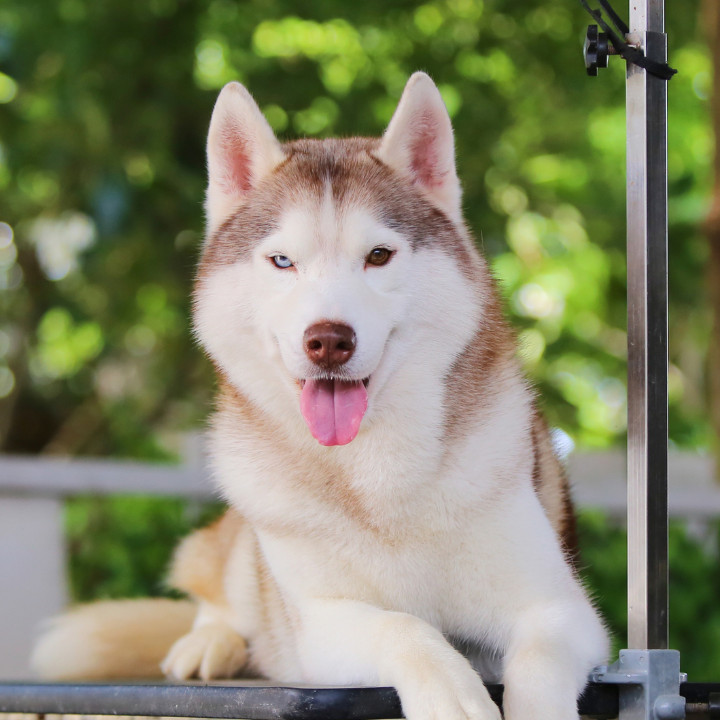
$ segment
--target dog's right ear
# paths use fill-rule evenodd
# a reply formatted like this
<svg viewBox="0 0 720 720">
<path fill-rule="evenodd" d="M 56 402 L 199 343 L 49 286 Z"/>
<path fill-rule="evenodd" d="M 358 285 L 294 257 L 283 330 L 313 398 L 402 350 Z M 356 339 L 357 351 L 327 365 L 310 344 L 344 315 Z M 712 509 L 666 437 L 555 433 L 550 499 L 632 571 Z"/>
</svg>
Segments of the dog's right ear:
<svg viewBox="0 0 720 720">
<path fill-rule="evenodd" d="M 384 134 L 376 155 L 379 159 L 408 179 L 422 191 L 429 200 L 443 210 L 456 222 L 462 222 L 461 199 L 461 187 L 456 173 L 453 131 L 451 121 L 439 90 L 429 76 L 422 72 L 416 72 L 409 79 L 396 110 Z"/>
<path fill-rule="evenodd" d="M 236 82 L 231 82 L 222 89 L 214 107 L 207 141 L 208 175 L 209 179 L 206 200 L 207 233 L 209 237 L 242 203 L 250 189 L 285 158 L 280 144 L 256 103 L 244 86 Z"/>
</svg>

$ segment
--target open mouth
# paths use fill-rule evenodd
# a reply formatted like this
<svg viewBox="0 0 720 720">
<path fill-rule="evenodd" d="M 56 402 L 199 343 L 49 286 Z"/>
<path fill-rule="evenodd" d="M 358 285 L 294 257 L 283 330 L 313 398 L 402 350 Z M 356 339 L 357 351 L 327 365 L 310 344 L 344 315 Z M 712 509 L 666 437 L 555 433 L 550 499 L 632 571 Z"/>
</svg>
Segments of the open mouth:
<svg viewBox="0 0 720 720">
<path fill-rule="evenodd" d="M 349 380 L 337 378 L 308 378 L 297 381 L 301 387 L 300 406 L 301 412 L 314 438 L 323 446 L 345 445 L 352 441 L 357 435 L 368 404 L 367 388 L 370 377 L 360 380 Z"/>
<path fill-rule="evenodd" d="M 313 380 L 317 381 L 326 380 L 330 380 L 340 382 L 346 382 L 351 383 L 358 382 L 362 382 L 367 389 L 370 381 L 370 377 L 369 376 L 359 381 L 355 380 L 349 380 L 341 378 L 317 378 Z M 297 379 L 296 382 L 302 390 L 305 384 L 307 379 Z"/>
</svg>

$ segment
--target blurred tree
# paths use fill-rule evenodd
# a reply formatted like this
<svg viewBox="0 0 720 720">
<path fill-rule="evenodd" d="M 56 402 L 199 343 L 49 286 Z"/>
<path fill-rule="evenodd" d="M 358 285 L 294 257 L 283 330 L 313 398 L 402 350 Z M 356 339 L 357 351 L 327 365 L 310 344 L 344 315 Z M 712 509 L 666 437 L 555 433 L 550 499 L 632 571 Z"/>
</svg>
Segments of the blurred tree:
<svg viewBox="0 0 720 720">
<path fill-rule="evenodd" d="M 410 72 L 422 67 L 439 83 L 455 125 L 467 216 L 500 279 L 528 369 L 540 387 L 550 418 L 582 445 L 605 446 L 623 439 L 625 428 L 625 327 L 623 63 L 615 60 L 603 78 L 587 80 L 578 49 L 586 20 L 579 5 L 531 0 L 444 0 L 422 4 L 372 1 L 341 7 L 329 1 L 152 0 L 144 3 L 64 1 L 4 4 L 0 10 L 0 190 L 3 196 L 0 253 L 3 319 L 0 328 L 0 431 L 5 451 L 165 456 L 167 433 L 196 425 L 207 413 L 211 381 L 205 364 L 191 343 L 187 300 L 202 229 L 203 141 L 216 91 L 231 78 L 247 83 L 280 136 L 381 133 Z M 696 25 L 698 1 L 667 8 L 672 61 L 680 70 L 670 92 L 671 346 L 670 425 L 673 442 L 692 447 L 708 445 L 704 360 L 711 321 L 699 283 L 709 246 L 698 229 L 708 197 L 711 140 L 705 103 L 710 81 L 710 60 Z"/>
<path fill-rule="evenodd" d="M 712 62 L 712 130 L 714 138 L 713 165 L 714 184 L 710 208 L 705 225 L 709 248 L 709 260 L 706 277 L 710 301 L 710 309 L 713 318 L 708 360 L 710 411 L 710 417 L 714 433 L 714 447 L 717 461 L 716 466 L 717 477 L 720 481 L 720 145 L 720 10 L 717 3 L 708 0 L 704 0 L 703 13 Z"/>
<path fill-rule="evenodd" d="M 99 4 L 72 2 L 2 7 L 2 53 L 7 105 L 1 121 L 5 248 L 10 261 L 4 264 L 4 320 L 0 344 L 8 361 L 5 370 L 4 449 L 24 452 L 107 453 L 152 456 L 158 453 L 155 430 L 196 420 L 203 411 L 209 384 L 191 344 L 187 325 L 189 285 L 201 224 L 203 133 L 212 100 L 198 104 L 192 74 L 200 3 Z"/>
</svg>

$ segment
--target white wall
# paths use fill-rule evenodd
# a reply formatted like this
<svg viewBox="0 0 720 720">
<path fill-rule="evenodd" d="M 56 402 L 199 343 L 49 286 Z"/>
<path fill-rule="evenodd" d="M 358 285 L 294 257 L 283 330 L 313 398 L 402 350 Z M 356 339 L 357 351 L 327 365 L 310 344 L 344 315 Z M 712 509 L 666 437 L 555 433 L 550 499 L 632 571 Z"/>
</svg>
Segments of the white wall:
<svg viewBox="0 0 720 720">
<path fill-rule="evenodd" d="M 62 502 L 55 498 L 24 498 L 0 496 L 0 679 L 29 679 L 29 655 L 40 619 L 56 614 L 67 603 L 67 584 L 65 576 L 65 552 L 62 523 Z"/>
</svg>

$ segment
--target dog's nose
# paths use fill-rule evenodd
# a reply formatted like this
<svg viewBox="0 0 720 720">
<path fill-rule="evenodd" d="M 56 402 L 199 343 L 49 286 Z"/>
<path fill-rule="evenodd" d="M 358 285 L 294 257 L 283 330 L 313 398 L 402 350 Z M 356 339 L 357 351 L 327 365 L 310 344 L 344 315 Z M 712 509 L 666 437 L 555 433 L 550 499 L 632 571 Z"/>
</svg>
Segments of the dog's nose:
<svg viewBox="0 0 720 720">
<path fill-rule="evenodd" d="M 321 322 L 308 327 L 304 334 L 304 344 L 305 352 L 312 362 L 327 369 L 335 368 L 347 362 L 354 352 L 356 345 L 356 336 L 354 330 L 348 325 L 330 322 Z"/>
</svg>

